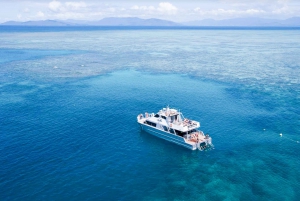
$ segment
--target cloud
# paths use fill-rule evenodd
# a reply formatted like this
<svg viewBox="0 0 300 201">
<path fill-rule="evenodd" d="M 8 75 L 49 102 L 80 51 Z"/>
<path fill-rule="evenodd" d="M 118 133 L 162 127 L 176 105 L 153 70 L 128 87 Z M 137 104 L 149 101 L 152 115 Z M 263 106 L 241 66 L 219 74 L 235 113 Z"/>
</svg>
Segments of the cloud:
<svg viewBox="0 0 300 201">
<path fill-rule="evenodd" d="M 276 1 L 280 4 L 285 4 L 289 2 L 289 0 L 278 0 Z"/>
<path fill-rule="evenodd" d="M 85 2 L 66 2 L 65 5 L 68 9 L 75 10 L 80 10 L 78 9 L 85 8 L 87 6 Z"/>
<path fill-rule="evenodd" d="M 211 4 L 213 3 L 205 4 L 198 4 L 194 10 L 190 12 L 192 17 L 204 19 L 206 18 L 221 19 L 235 18 L 244 17 L 258 17 L 265 18 L 286 19 L 292 17 L 299 16 L 300 10 L 300 0 L 246 0 L 242 1 L 234 0 L 219 0 L 219 4 Z"/>
<path fill-rule="evenodd" d="M 178 10 L 177 7 L 176 7 L 170 3 L 168 2 L 162 2 L 160 3 L 159 4 L 158 11 L 169 14 L 175 14 L 177 11 Z"/>
<path fill-rule="evenodd" d="M 139 11 L 145 14 L 144 12 L 146 12 L 150 13 L 155 14 L 155 13 L 161 15 L 161 14 L 165 14 L 169 15 L 176 14 L 177 10 L 179 10 L 175 6 L 168 2 L 162 2 L 158 4 L 158 7 L 150 6 L 141 6 L 135 5 L 130 8 L 132 10 Z"/>
<path fill-rule="evenodd" d="M 263 10 L 253 9 L 249 9 L 247 10 L 241 13 L 253 14 L 264 13 L 265 13 L 267 12 Z"/>
<path fill-rule="evenodd" d="M 130 8 L 133 10 L 139 10 L 141 8 L 139 6 L 135 5 Z"/>
<path fill-rule="evenodd" d="M 28 8 L 26 8 L 22 11 L 25 13 L 29 13 L 30 11 L 30 9 Z"/>
<path fill-rule="evenodd" d="M 55 18 L 64 20 L 69 19 L 82 19 L 86 17 L 86 14 L 73 12 L 66 12 L 62 13 L 56 13 L 54 16 Z"/>
<path fill-rule="evenodd" d="M 89 12 L 84 9 L 88 7 L 86 3 L 82 1 L 78 2 L 69 2 L 61 3 L 60 1 L 52 0 L 48 5 L 49 10 L 52 12 L 51 16 L 60 19 L 81 19 L 87 17 L 85 16 L 90 16 L 91 13 Z"/>
<path fill-rule="evenodd" d="M 64 9 L 62 3 L 58 1 L 55 0 L 53 1 L 48 4 L 48 7 L 51 11 L 56 12 L 63 11 Z"/>
<path fill-rule="evenodd" d="M 37 12 L 36 16 L 40 18 L 42 18 L 46 15 L 42 12 L 40 11 L 38 12 Z"/>
<path fill-rule="evenodd" d="M 83 8 L 87 7 L 86 3 L 81 1 L 82 2 L 65 2 L 64 4 L 58 1 L 54 0 L 48 4 L 48 8 L 53 12 L 64 12 L 73 11 L 77 11 Z"/>
<path fill-rule="evenodd" d="M 272 11 L 272 13 L 277 15 L 284 14 L 292 13 L 292 9 L 289 8 L 288 4 L 288 0 L 278 0 L 278 2 L 277 0 L 278 4 L 277 8 Z"/>
<path fill-rule="evenodd" d="M 135 5 L 131 7 L 132 10 L 136 10 L 149 11 L 153 11 L 157 9 L 153 6 L 139 6 Z"/>
<path fill-rule="evenodd" d="M 289 7 L 287 6 L 283 6 L 283 7 L 276 9 L 271 12 L 274 14 L 286 14 L 290 12 Z"/>
<path fill-rule="evenodd" d="M 265 10 L 257 9 L 238 10 L 234 9 L 224 9 L 206 10 L 202 10 L 202 9 L 198 7 L 194 9 L 194 10 L 197 14 L 208 17 L 216 16 L 219 17 L 235 17 L 239 16 L 240 17 L 250 15 L 263 14 L 267 12 Z"/>
</svg>

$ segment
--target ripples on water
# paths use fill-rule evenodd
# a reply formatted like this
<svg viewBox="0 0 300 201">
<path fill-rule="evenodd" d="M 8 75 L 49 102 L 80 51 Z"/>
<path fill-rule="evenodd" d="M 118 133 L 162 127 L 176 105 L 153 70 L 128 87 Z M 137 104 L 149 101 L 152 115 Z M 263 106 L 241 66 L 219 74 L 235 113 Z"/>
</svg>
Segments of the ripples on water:
<svg viewBox="0 0 300 201">
<path fill-rule="evenodd" d="M 0 134 L 0 200 L 39 200 L 43 199 L 60 200 L 72 199 L 111 200 L 225 200 L 296 200 L 299 196 L 299 143 L 287 139 L 300 140 L 299 98 L 299 30 L 101 30 L 93 31 L 76 30 L 65 32 L 2 32 L 0 39 Z M 201 121 L 202 130 L 212 136 L 215 149 L 208 152 L 189 151 L 140 131 L 136 121 L 136 115 L 142 112 L 155 112 L 167 105 L 181 109 L 186 116 Z M 283 133 L 282 139 L 278 133 Z"/>
</svg>

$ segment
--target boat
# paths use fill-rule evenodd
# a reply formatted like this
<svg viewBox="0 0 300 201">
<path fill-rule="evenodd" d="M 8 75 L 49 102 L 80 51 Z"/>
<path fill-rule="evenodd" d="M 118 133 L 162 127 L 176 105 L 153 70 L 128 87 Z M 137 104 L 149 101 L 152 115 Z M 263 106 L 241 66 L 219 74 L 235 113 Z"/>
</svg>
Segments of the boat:
<svg viewBox="0 0 300 201">
<path fill-rule="evenodd" d="M 178 110 L 167 107 L 160 110 L 156 114 L 152 113 L 139 114 L 137 117 L 137 121 L 141 128 L 143 130 L 153 135 L 171 142 L 182 146 L 192 150 L 197 150 L 197 149 L 201 151 L 206 150 L 213 148 L 212 139 L 207 133 L 206 135 L 201 131 L 199 130 L 200 126 L 200 122 L 190 119 L 184 118 L 183 114 Z"/>
</svg>

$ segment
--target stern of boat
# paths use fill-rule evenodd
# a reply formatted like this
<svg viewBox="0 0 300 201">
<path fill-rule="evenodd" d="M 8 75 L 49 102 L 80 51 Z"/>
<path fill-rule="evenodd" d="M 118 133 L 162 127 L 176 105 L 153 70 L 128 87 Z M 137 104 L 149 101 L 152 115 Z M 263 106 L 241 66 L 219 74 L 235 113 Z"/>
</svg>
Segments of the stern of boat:
<svg viewBox="0 0 300 201">
<path fill-rule="evenodd" d="M 202 131 L 198 131 L 191 134 L 189 134 L 185 136 L 184 137 L 186 143 L 191 145 L 192 146 L 192 150 L 196 150 L 197 149 L 201 151 L 208 150 L 212 149 L 213 148 L 212 139 L 208 134 L 206 136 Z"/>
<path fill-rule="evenodd" d="M 212 138 L 207 134 L 206 136 L 205 134 L 204 140 L 197 143 L 197 146 L 198 150 L 202 151 L 207 150 L 209 150 L 213 148 L 214 147 L 212 143 Z"/>
</svg>

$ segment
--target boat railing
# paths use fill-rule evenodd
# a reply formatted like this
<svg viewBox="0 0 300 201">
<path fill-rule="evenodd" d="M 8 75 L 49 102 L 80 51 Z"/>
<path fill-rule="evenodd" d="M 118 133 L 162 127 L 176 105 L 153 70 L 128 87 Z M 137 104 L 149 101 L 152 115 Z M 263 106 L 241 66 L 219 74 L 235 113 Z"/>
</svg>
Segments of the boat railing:
<svg viewBox="0 0 300 201">
<path fill-rule="evenodd" d="M 202 136 L 206 135 L 202 132 L 204 131 L 197 131 L 201 134 L 199 135 L 204 135 Z"/>
</svg>

